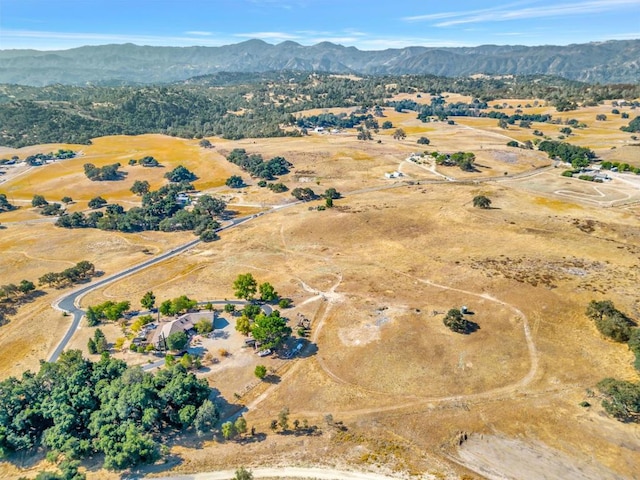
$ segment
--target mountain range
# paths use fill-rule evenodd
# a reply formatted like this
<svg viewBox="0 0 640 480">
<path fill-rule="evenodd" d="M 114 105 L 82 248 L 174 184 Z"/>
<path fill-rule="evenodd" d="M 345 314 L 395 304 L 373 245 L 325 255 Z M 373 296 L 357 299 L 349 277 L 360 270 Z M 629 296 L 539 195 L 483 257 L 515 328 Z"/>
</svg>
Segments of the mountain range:
<svg viewBox="0 0 640 480">
<path fill-rule="evenodd" d="M 486 45 L 475 47 L 440 48 L 430 47 L 411 47 L 373 51 L 365 51 L 326 42 L 307 47 L 291 41 L 273 45 L 257 39 L 218 47 L 159 47 L 128 44 L 89 46 L 57 51 L 15 50 L 0 50 L 0 83 L 7 83 L 40 86 L 60 83 L 74 85 L 95 84 L 104 85 L 168 83 L 217 72 L 307 71 L 378 75 L 389 74 L 430 74 L 453 77 L 477 74 L 502 75 L 513 74 L 520 75 L 541 74 L 552 75 L 590 83 L 637 83 L 640 78 L 640 40 L 626 40 L 559 46 L 508 46 Z"/>
</svg>

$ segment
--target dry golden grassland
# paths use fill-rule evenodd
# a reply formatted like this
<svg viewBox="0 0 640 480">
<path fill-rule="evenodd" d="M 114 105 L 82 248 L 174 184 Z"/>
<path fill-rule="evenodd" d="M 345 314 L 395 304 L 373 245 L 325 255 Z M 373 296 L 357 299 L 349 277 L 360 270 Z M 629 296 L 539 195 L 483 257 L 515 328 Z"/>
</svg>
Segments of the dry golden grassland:
<svg viewBox="0 0 640 480">
<path fill-rule="evenodd" d="M 100 193 L 109 200 L 136 201 L 127 191 L 136 174 L 158 187 L 163 173 L 181 162 L 199 175 L 198 188 L 229 195 L 241 210 L 290 202 L 291 196 L 253 187 L 235 192 L 220 186 L 229 174 L 243 174 L 221 156 L 237 146 L 269 158 L 280 154 L 295 164 L 291 174 L 281 179 L 288 187 L 309 186 L 319 193 L 333 186 L 345 195 L 326 211 L 309 210 L 322 201 L 281 209 L 223 233 L 217 242 L 198 245 L 184 254 L 88 294 L 81 302 L 84 307 L 107 300 L 130 300 L 134 309 L 146 290 L 153 290 L 159 300 L 184 294 L 200 300 L 232 298 L 232 281 L 241 273 L 251 272 L 260 282 L 270 281 L 282 296 L 293 299 L 294 308 L 283 312 L 294 323 L 298 312 L 311 319 L 312 329 L 304 358 L 291 361 L 268 359 L 279 380 L 273 383 L 257 383 L 251 372 L 262 359 L 238 350 L 204 375 L 230 403 L 248 406 L 247 421 L 267 438 L 246 444 L 194 441 L 171 451 L 184 459 L 174 472 L 203 471 L 247 465 L 300 463 L 385 469 L 455 478 L 468 471 L 450 460 L 459 433 L 492 434 L 554 449 L 579 466 L 586 462 L 596 470 L 633 478 L 640 463 L 640 427 L 606 418 L 597 399 L 586 393 L 606 376 L 638 381 L 627 346 L 604 340 L 583 314 L 589 300 L 607 298 L 635 318 L 640 317 L 638 296 L 640 242 L 637 189 L 618 180 L 599 185 L 601 202 L 625 200 L 620 207 L 600 208 L 593 184 L 560 177 L 561 169 L 550 169 L 524 178 L 458 183 L 442 182 L 428 167 L 404 162 L 409 153 L 426 149 L 415 143 L 422 134 L 432 139 L 427 151 L 474 151 L 480 172 L 467 174 L 456 168 L 437 167 L 437 172 L 468 181 L 527 172 L 551 164 L 544 153 L 506 147 L 507 140 L 534 138 L 522 128 L 498 129 L 496 120 L 455 118 L 457 125 L 418 122 L 414 114 L 385 111 L 395 128 L 373 136 L 383 142 L 357 142 L 354 131 L 297 138 L 224 141 L 213 139 L 215 150 L 200 150 L 196 142 L 156 136 L 105 138 L 83 149 L 85 157 L 48 166 L 0 186 L 20 199 L 39 192 L 54 200 L 67 193 L 84 201 Z M 34 213 L 28 207 L 11 214 L 12 223 L 0 235 L 0 275 L 4 282 L 36 277 L 86 259 L 109 274 L 150 257 L 142 249 L 157 253 L 193 238 L 192 234 L 124 234 L 93 230 L 69 231 L 33 221 Z M 0 356 L 3 377 L 33 367 L 55 346 L 69 321 L 47 306 L 61 292 L 52 291 L 26 307 L 2 329 Z M 589 125 L 578 133 L 606 152 L 625 152 L 638 147 L 609 148 L 628 138 L 613 119 L 606 130 L 595 122 L 595 114 L 609 106 L 568 113 Z M 268 426 L 284 405 L 289 407 L 292 419 L 306 419 L 324 429 L 321 436 L 273 435 Z M 121 161 L 129 175 L 124 182 L 93 183 L 83 178 L 82 165 L 91 158 L 96 165 Z M 453 334 L 441 323 L 446 310 L 467 305 L 479 329 L 468 335 Z M 154 154 L 166 169 L 128 168 L 126 160 Z M 83 349 L 93 330 L 83 325 L 70 346 Z M 472 197 L 481 194 L 491 197 L 492 210 L 473 209 Z M 349 427 L 342 433 L 322 420 L 329 413 Z M 118 325 L 103 328 L 111 342 L 121 335 Z M 398 141 L 390 136 L 398 126 L 407 131 L 407 139 Z M 406 173 L 402 179 L 386 180 L 383 173 L 396 170 Z M 66 183 L 57 182 L 54 172 L 60 164 Z M 117 478 L 98 470 L 90 478 Z M 586 399 L 594 406 L 586 409 L 578 405 Z M 519 471 L 527 471 L 527 460 L 523 459 Z"/>
</svg>

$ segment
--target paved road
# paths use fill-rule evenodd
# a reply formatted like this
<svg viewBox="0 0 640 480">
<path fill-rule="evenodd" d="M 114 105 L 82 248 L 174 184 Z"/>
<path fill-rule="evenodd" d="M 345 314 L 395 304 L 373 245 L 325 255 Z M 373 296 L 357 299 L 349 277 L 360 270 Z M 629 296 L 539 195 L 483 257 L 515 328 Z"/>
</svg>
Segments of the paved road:
<svg viewBox="0 0 640 480">
<path fill-rule="evenodd" d="M 55 361 L 63 351 L 77 329 L 84 312 L 78 305 L 79 300 L 86 294 L 105 285 L 121 279 L 170 258 L 178 255 L 190 249 L 200 243 L 200 239 L 195 239 L 158 256 L 103 279 L 68 293 L 56 301 L 52 306 L 73 315 L 73 320 L 64 336 L 48 360 Z M 305 202 L 297 201 L 273 207 L 267 211 L 231 220 L 228 224 L 218 229 L 217 232 L 230 229 L 264 215 L 276 212 L 285 208 L 289 208 Z M 349 192 L 342 197 L 349 196 L 383 190 L 410 186 L 412 184 L 403 182 L 357 190 Z M 553 167 L 546 167 L 507 177 L 503 177 L 499 179 L 515 178 L 538 173 Z M 448 180 L 428 180 L 418 182 L 418 184 L 427 184 L 448 183 Z M 494 181 L 499 178 L 476 179 L 477 182 Z"/>
<path fill-rule="evenodd" d="M 134 266 L 128 268 L 120 272 L 77 289 L 63 296 L 54 302 L 53 307 L 73 315 L 72 322 L 64 336 L 54 351 L 49 358 L 50 363 L 57 360 L 79 326 L 81 320 L 85 312 L 79 308 L 79 301 L 83 296 L 92 291 L 103 286 L 116 281 L 140 271 L 158 263 L 178 255 L 192 248 L 196 245 L 200 243 L 200 239 L 195 239 L 160 255 Z M 217 232 L 227 230 L 249 221 L 264 214 L 262 213 L 254 215 L 247 216 L 231 220 L 228 224 L 218 229 Z M 297 202 L 286 205 L 291 206 L 297 204 Z M 271 210 L 263 213 L 269 213 L 276 210 Z"/>
<path fill-rule="evenodd" d="M 151 266 L 180 254 L 192 248 L 201 242 L 199 239 L 195 239 L 160 255 L 110 276 L 75 290 L 65 295 L 54 302 L 53 307 L 73 315 L 73 320 L 64 336 L 48 360 L 51 362 L 57 360 L 79 326 L 81 320 L 85 312 L 79 308 L 79 301 L 83 296 L 92 291 L 103 286 L 138 272 Z M 233 219 L 226 225 L 219 228 L 216 232 L 228 230 L 263 215 L 296 205 L 302 202 L 294 202 L 287 204 L 275 207 L 268 211 L 248 216 Z M 224 301 L 223 303 L 236 303 L 235 301 L 229 302 Z M 221 301 L 214 301 L 212 303 L 223 302 Z"/>
</svg>

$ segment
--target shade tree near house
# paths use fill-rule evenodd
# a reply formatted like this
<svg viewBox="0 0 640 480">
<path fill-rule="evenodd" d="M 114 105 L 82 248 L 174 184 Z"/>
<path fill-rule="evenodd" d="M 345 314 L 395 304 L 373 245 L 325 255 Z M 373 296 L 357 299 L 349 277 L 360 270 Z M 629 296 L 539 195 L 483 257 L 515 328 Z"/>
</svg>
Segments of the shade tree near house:
<svg viewBox="0 0 640 480">
<path fill-rule="evenodd" d="M 278 294 L 273 286 L 269 282 L 265 282 L 259 285 L 260 299 L 265 302 L 274 302 L 278 300 Z"/>
<path fill-rule="evenodd" d="M 242 314 L 251 320 L 254 320 L 257 315 L 262 311 L 259 305 L 253 303 L 249 303 L 244 306 L 242 310 Z"/>
<path fill-rule="evenodd" d="M 194 327 L 198 334 L 203 335 L 205 335 L 212 332 L 213 330 L 213 324 L 212 320 L 205 318 L 199 320 L 199 321 L 195 323 Z"/>
<path fill-rule="evenodd" d="M 268 315 L 262 313 L 257 315 L 252 325 L 251 332 L 254 338 L 261 343 L 264 348 L 279 348 L 285 340 L 290 337 L 292 330 L 288 326 L 285 318 L 280 316 L 279 310 L 274 310 Z"/>
<path fill-rule="evenodd" d="M 187 295 L 182 295 L 173 299 L 163 301 L 160 305 L 159 310 L 162 315 L 169 316 L 174 316 L 188 311 L 194 309 L 197 305 L 197 301 L 194 299 L 190 299 Z"/>
<path fill-rule="evenodd" d="M 169 350 L 177 351 L 182 350 L 186 347 L 189 341 L 187 333 L 183 331 L 179 331 L 170 334 L 166 339 L 166 343 Z"/>
<path fill-rule="evenodd" d="M 96 329 L 92 338 L 89 338 L 87 345 L 88 352 L 91 354 L 101 354 L 108 351 L 109 347 L 105 336 L 101 329 Z"/>
<path fill-rule="evenodd" d="M 156 300 L 156 296 L 154 295 L 153 291 L 147 291 L 143 296 L 140 301 L 141 306 L 147 310 L 151 310 L 155 305 Z"/>
<path fill-rule="evenodd" d="M 241 315 L 243 316 L 238 317 L 236 321 L 235 330 L 246 336 L 251 332 L 251 319 L 245 315 Z"/>
<path fill-rule="evenodd" d="M 437 165 L 456 166 L 465 171 L 475 171 L 475 154 L 471 152 L 456 152 L 451 154 L 441 153 L 435 151 L 430 153 Z"/>
<path fill-rule="evenodd" d="M 236 279 L 233 284 L 234 291 L 234 295 L 238 298 L 246 300 L 252 300 L 257 291 L 257 282 L 251 273 L 244 274 L 240 274 Z"/>
<path fill-rule="evenodd" d="M 110 300 L 100 304 L 89 306 L 86 311 L 85 315 L 89 326 L 94 326 L 105 320 L 114 322 L 122 318 L 125 312 L 129 310 L 130 306 L 130 301 L 115 302 Z"/>
<path fill-rule="evenodd" d="M 541 151 L 547 152 L 549 158 L 558 158 L 563 161 L 571 164 L 575 168 L 587 167 L 595 157 L 595 153 L 591 150 L 589 148 L 576 146 L 568 143 L 548 140 L 544 140 L 538 144 L 538 149 Z"/>
<path fill-rule="evenodd" d="M 255 368 L 254 373 L 257 378 L 261 380 L 265 378 L 267 374 L 267 370 L 266 366 L 262 365 L 257 365 Z"/>
</svg>

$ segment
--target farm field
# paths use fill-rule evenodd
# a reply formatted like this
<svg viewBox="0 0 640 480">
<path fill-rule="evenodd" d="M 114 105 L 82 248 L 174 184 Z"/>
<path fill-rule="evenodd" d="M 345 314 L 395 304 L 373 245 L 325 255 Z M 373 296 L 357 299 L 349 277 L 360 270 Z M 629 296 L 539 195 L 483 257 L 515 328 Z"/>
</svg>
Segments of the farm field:
<svg viewBox="0 0 640 480">
<path fill-rule="evenodd" d="M 215 148 L 202 150 L 196 141 L 156 135 L 96 138 L 91 146 L 55 145 L 0 151 L 3 156 L 67 148 L 81 151 L 81 157 L 31 169 L 0 183 L 0 191 L 22 208 L 0 215 L 0 275 L 3 283 L 32 279 L 87 259 L 108 276 L 195 239 L 193 232 L 144 232 L 132 234 L 92 229 L 69 230 L 56 227 L 28 204 L 35 193 L 55 202 L 67 194 L 75 199 L 70 211 L 86 211 L 88 200 L 98 195 L 129 208 L 141 203 L 129 190 L 134 180 L 148 180 L 154 189 L 164 184 L 163 174 L 180 163 L 199 175 L 193 186 L 201 193 L 220 195 L 239 216 L 268 212 L 221 234 L 218 241 L 198 244 L 186 252 L 88 293 L 79 302 L 83 308 L 108 300 L 129 301 L 136 310 L 143 294 L 152 289 L 159 301 L 185 294 L 202 301 L 233 299 L 232 285 L 238 274 L 251 272 L 260 282 L 269 281 L 294 307 L 282 311 L 294 329 L 298 314 L 312 322 L 302 355 L 294 360 L 261 359 L 242 346 L 243 338 L 234 329 L 235 316 L 225 314 L 219 345 L 211 338 L 212 351 L 231 350 L 199 373 L 215 387 L 229 410 L 246 407 L 245 419 L 260 432 L 259 441 L 235 442 L 190 438 L 181 446 L 169 445 L 174 460 L 140 472 L 160 477 L 248 466 L 311 465 L 368 470 L 390 475 L 420 474 L 425 478 L 479 478 L 482 472 L 526 471 L 540 461 L 560 477 L 633 478 L 640 460 L 640 426 L 607 418 L 594 391 L 599 380 L 609 377 L 638 381 L 627 346 L 604 339 L 584 313 L 589 301 L 608 299 L 639 320 L 640 187 L 634 174 L 612 174 L 612 181 L 600 184 L 564 177 L 544 152 L 505 146 L 508 141 L 532 139 L 531 130 L 518 127 L 498 128 L 496 119 L 455 117 L 455 123 L 418 121 L 414 112 L 396 112 L 387 107 L 385 114 L 395 127 L 375 134 L 373 142 L 357 141 L 355 129 L 293 138 L 226 140 L 210 138 Z M 0 378 L 35 368 L 57 345 L 71 320 L 49 306 L 68 289 L 42 288 L 46 293 L 20 308 L 0 330 Z M 235 147 L 270 158 L 281 155 L 293 164 L 291 172 L 278 179 L 290 189 L 308 186 L 318 193 L 333 187 L 343 194 L 330 209 L 317 210 L 323 199 L 295 205 L 289 192 L 274 194 L 223 157 Z M 610 116 L 610 104 L 565 113 L 588 124 L 566 140 L 593 148 L 601 158 L 640 165 L 639 150 L 619 128 L 627 122 Z M 434 164 L 427 155 L 421 164 L 406 161 L 412 152 L 473 152 L 476 156 L 476 173 Z M 270 423 L 286 405 L 293 418 L 321 427 L 322 435 L 286 435 L 270 432 Z M 119 161 L 127 175 L 123 181 L 89 182 L 81 168 L 89 161 L 99 166 Z M 442 324 L 446 311 L 466 305 L 478 330 L 466 335 L 454 334 Z M 83 322 L 68 346 L 84 350 L 94 330 Z M 8 478 L 38 472 L 37 462 L 25 470 L 3 462 L 0 475 Z M 157 157 L 163 168 L 129 167 L 129 158 Z M 252 371 L 263 362 L 274 372 L 272 382 L 258 382 Z M 120 478 L 119 474 L 100 470 L 98 461 L 88 470 L 88 479 Z M 242 175 L 249 187 L 230 190 L 224 182 L 231 175 Z M 485 461 L 500 451 L 512 453 L 508 466 Z M 154 357 L 115 352 L 116 356 L 142 365 Z M 481 194 L 491 198 L 491 209 L 473 208 L 473 198 Z M 119 325 L 100 326 L 111 342 L 122 333 Z M 563 125 L 533 124 L 555 139 Z M 328 414 L 347 427 L 346 432 L 325 419 Z M 400 141 L 391 136 L 398 127 L 408 135 Z M 530 112 L 552 112 L 551 107 L 530 107 Z M 415 143 L 423 135 L 431 139 L 428 146 Z M 601 113 L 608 114 L 605 123 L 594 120 Z M 403 174 L 397 178 L 384 177 L 393 170 Z M 515 106 L 526 100 L 507 100 Z"/>
</svg>

